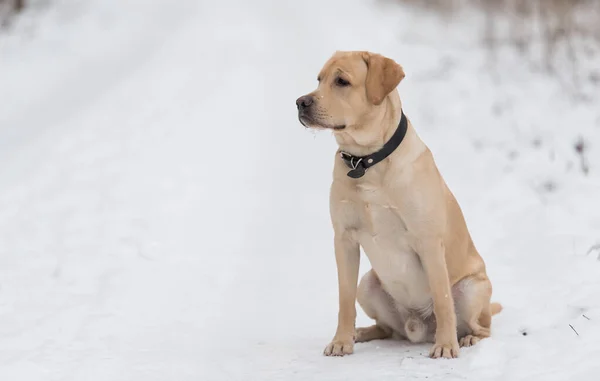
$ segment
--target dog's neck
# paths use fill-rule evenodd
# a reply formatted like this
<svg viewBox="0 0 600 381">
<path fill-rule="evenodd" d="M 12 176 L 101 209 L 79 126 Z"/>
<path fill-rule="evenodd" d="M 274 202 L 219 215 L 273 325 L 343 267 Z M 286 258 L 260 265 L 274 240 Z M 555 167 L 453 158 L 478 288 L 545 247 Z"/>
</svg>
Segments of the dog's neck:
<svg viewBox="0 0 600 381">
<path fill-rule="evenodd" d="M 368 124 L 360 126 L 350 126 L 351 128 L 334 133 L 335 138 L 341 151 L 349 153 L 355 156 L 366 156 L 381 149 L 386 142 L 390 139 L 396 130 L 401 116 L 401 102 L 397 90 L 395 90 L 387 96 L 384 101 L 379 107 L 384 108 L 384 111 L 379 113 L 379 117 L 369 120 Z"/>
</svg>

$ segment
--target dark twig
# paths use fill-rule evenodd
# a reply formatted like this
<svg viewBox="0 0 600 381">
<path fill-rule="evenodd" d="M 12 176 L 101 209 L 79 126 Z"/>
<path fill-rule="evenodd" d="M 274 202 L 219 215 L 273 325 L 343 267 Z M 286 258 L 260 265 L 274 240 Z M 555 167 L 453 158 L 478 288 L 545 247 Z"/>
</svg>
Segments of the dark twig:
<svg viewBox="0 0 600 381">
<path fill-rule="evenodd" d="M 574 327 L 570 324 L 569 323 L 570 328 L 577 334 L 578 337 L 579 335 L 577 331 L 576 331 Z"/>
<path fill-rule="evenodd" d="M 575 150 L 577 154 L 580 158 L 580 164 L 582 172 L 586 175 L 589 173 L 589 166 L 587 162 L 586 154 L 587 146 L 581 136 L 575 144 Z"/>
<path fill-rule="evenodd" d="M 585 319 L 590 320 L 592 320 L 584 314 L 582 315 Z"/>
<path fill-rule="evenodd" d="M 600 252 L 600 244 L 596 244 L 596 245 L 591 246 L 587 253 L 587 255 L 591 254 L 592 252 L 596 251 Z M 600 260 L 600 254 L 599 252 L 597 259 Z"/>
</svg>

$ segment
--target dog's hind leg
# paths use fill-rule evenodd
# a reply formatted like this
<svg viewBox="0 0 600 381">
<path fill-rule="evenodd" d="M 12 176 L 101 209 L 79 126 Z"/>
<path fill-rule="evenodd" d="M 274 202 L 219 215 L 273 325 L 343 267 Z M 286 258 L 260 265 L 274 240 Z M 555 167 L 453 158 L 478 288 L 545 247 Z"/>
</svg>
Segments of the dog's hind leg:
<svg viewBox="0 0 600 381">
<path fill-rule="evenodd" d="M 377 323 L 372 326 L 361 328 L 357 328 L 355 342 L 361 342 L 390 338 L 395 330 L 403 330 L 403 324 L 402 319 L 399 313 L 395 308 L 392 298 L 382 287 L 379 279 L 372 269 L 363 276 L 360 282 L 357 293 L 357 299 L 359 304 L 367 315 Z"/>
<path fill-rule="evenodd" d="M 492 291 L 491 281 L 484 275 L 475 275 L 460 281 L 456 291 L 458 294 L 457 306 L 458 328 L 460 340 L 458 344 L 462 347 L 468 347 L 474 345 L 482 339 L 489 337 L 491 333 L 491 325 L 492 315 L 498 312 L 502 308 L 498 303 L 490 303 Z"/>
<path fill-rule="evenodd" d="M 361 327 L 356 329 L 356 333 L 355 342 L 359 343 L 362 342 L 369 342 L 367 341 L 386 339 L 391 337 L 392 333 L 390 329 L 380 325 L 376 324 L 368 327 Z"/>
</svg>

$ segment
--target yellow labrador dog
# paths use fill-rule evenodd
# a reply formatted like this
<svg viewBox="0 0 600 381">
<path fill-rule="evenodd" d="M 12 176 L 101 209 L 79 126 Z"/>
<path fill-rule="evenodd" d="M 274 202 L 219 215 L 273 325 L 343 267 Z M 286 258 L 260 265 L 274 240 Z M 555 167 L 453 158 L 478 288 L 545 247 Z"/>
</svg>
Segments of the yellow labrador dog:
<svg viewBox="0 0 600 381">
<path fill-rule="evenodd" d="M 459 346 L 471 346 L 490 335 L 491 317 L 503 308 L 497 303 L 490 303 L 492 288 L 484 263 L 473 243 L 460 207 L 438 170 L 431 152 L 419 137 L 403 112 L 396 87 L 405 76 L 402 67 L 392 60 L 381 55 L 362 51 L 358 52 L 336 52 L 325 64 L 318 76 L 319 85 L 316 90 L 299 98 L 297 104 L 300 122 L 306 127 L 332 130 L 339 147 L 335 160 L 330 197 L 330 211 L 335 236 L 334 243 L 339 289 L 339 309 L 337 330 L 332 342 L 323 350 L 325 355 L 341 356 L 353 353 L 354 343 L 388 338 L 395 334 L 412 342 L 433 342 L 429 356 L 436 358 L 453 358 L 459 355 Z M 356 300 L 375 324 L 369 327 L 355 329 Z M 360 245 L 373 267 L 358 284 Z"/>
</svg>

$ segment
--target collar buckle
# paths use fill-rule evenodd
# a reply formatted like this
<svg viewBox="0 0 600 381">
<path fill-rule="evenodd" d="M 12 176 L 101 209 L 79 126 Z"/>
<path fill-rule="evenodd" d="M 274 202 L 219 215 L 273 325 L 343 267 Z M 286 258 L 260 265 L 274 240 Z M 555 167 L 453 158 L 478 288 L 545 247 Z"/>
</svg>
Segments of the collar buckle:
<svg viewBox="0 0 600 381">
<path fill-rule="evenodd" d="M 345 159 L 347 162 L 347 164 L 349 160 L 349 167 L 354 170 L 359 166 L 363 159 L 364 158 L 356 157 L 345 152 L 342 152 L 342 155 L 346 157 Z"/>
<path fill-rule="evenodd" d="M 350 154 L 342 151 L 341 156 L 345 163 L 351 170 L 346 174 L 352 178 L 359 178 L 365 175 L 367 169 L 364 165 L 362 157 L 357 157 Z"/>
</svg>

